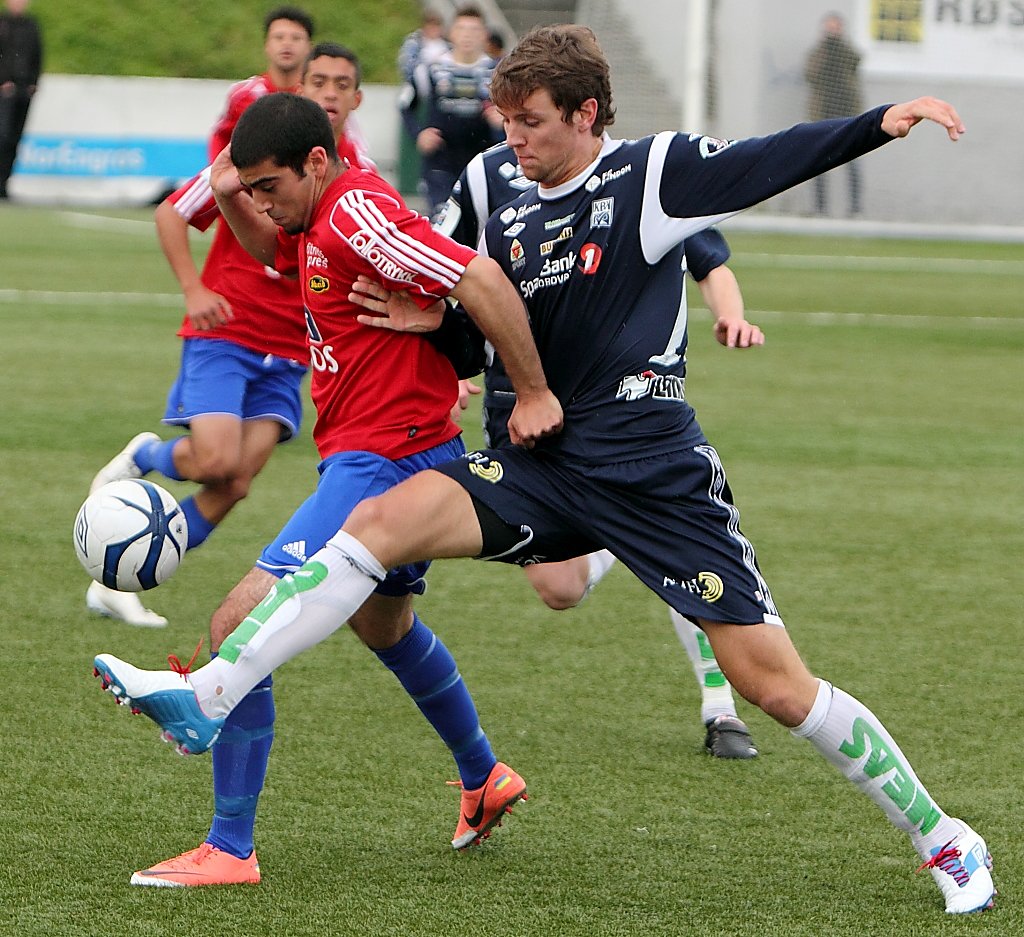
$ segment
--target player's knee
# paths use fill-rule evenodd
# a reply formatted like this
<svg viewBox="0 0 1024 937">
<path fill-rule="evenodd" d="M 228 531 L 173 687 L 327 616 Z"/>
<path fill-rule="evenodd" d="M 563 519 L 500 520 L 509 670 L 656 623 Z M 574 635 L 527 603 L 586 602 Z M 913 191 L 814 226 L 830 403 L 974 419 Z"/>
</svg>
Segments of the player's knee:
<svg viewBox="0 0 1024 937">
<path fill-rule="evenodd" d="M 582 599 L 585 592 L 571 587 L 568 583 L 558 583 L 544 582 L 542 583 L 534 583 L 534 587 L 537 594 L 547 607 L 556 611 L 566 610 L 576 607 Z"/>
<path fill-rule="evenodd" d="M 768 715 L 783 725 L 791 728 L 803 722 L 810 710 L 810 704 L 799 691 L 797 687 L 789 684 L 783 680 L 771 680 L 758 687 L 755 691 L 748 693 L 741 691 L 741 695 Z"/>
<path fill-rule="evenodd" d="M 226 452 L 211 451 L 195 454 L 195 480 L 206 485 L 226 488 L 234 483 L 240 472 L 240 467 L 238 458 Z"/>
</svg>

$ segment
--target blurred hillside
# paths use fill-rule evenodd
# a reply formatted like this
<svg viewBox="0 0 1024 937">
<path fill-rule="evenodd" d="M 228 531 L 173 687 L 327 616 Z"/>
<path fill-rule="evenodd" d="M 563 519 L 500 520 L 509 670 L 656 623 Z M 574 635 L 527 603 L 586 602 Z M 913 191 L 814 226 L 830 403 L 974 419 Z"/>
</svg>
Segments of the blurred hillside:
<svg viewBox="0 0 1024 937">
<path fill-rule="evenodd" d="M 42 23 L 45 47 L 45 70 L 54 73 L 126 76 L 130 75 L 238 79 L 263 70 L 263 17 L 279 5 L 271 0 L 234 0 L 216 5 L 205 0 L 122 0 L 98 0 L 88 3 L 61 3 L 54 0 L 35 0 L 30 9 Z M 416 0 L 306 0 L 297 4 L 315 19 L 315 41 L 332 40 L 351 46 L 364 62 L 364 81 L 394 83 L 398 80 L 395 57 L 402 38 L 418 25 L 420 5 Z"/>
</svg>

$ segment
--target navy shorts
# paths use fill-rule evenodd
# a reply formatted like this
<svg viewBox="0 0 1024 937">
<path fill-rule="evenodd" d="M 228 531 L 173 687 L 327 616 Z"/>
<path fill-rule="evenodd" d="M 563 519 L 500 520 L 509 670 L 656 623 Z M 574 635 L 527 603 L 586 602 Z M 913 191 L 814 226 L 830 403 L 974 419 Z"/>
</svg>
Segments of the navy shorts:
<svg viewBox="0 0 1024 937">
<path fill-rule="evenodd" d="M 244 421 L 266 419 L 274 420 L 281 424 L 281 442 L 291 438 L 298 430 L 301 423 L 303 398 L 301 384 L 306 368 L 294 361 L 253 351 L 235 343 L 221 339 L 186 338 L 183 343 L 179 374 L 169 393 L 163 423 L 171 425 L 188 425 L 195 417 L 214 414 L 232 415 Z"/>
<path fill-rule="evenodd" d="M 266 547 L 255 565 L 280 577 L 295 571 L 340 529 L 355 506 L 363 500 L 381 494 L 415 473 L 459 458 L 466 451 L 460 436 L 448 442 L 394 462 L 371 452 L 359 451 L 338 453 L 325 459 L 318 467 L 320 478 L 316 490 L 295 512 L 271 544 Z M 425 586 L 424 578 L 430 562 L 424 562 L 393 568 L 375 591 L 380 594 L 395 597 L 423 593 Z"/>
<path fill-rule="evenodd" d="M 738 514 L 717 452 L 707 444 L 651 458 L 610 465 L 584 465 L 515 447 L 478 451 L 439 468 L 516 530 L 522 529 L 527 541 L 510 553 L 490 558 L 521 565 L 560 561 L 606 548 L 667 603 L 691 620 L 783 624 L 755 560 L 754 548 L 740 531 Z"/>
</svg>

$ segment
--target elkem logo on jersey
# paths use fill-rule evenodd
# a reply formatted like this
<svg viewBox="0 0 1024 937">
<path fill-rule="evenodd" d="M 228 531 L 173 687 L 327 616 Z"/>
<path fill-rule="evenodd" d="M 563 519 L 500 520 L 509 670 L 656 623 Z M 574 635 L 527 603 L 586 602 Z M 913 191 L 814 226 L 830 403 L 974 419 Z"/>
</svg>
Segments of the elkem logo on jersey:
<svg viewBox="0 0 1024 937">
<path fill-rule="evenodd" d="M 663 586 L 675 586 L 695 595 L 709 603 L 717 602 L 724 593 L 724 582 L 715 572 L 701 571 L 693 578 L 686 580 L 676 580 L 670 577 L 664 577 Z"/>
<path fill-rule="evenodd" d="M 412 282 L 415 278 L 415 274 L 386 253 L 385 248 L 381 246 L 370 232 L 365 229 L 361 229 L 350 237 L 346 239 L 356 251 L 364 257 L 384 276 L 389 279 L 402 282 Z"/>
<path fill-rule="evenodd" d="M 707 159 L 718 155 L 735 144 L 736 140 L 727 140 L 691 133 L 688 138 L 689 142 L 698 141 L 698 149 L 702 159 Z"/>
<path fill-rule="evenodd" d="M 587 242 L 580 250 L 580 257 L 583 263 L 576 268 L 584 275 L 592 275 L 596 273 L 600 264 L 602 257 L 602 250 L 600 246 L 591 242 Z"/>
<path fill-rule="evenodd" d="M 322 293 L 327 291 L 330 287 L 329 280 L 325 277 L 319 275 L 315 275 L 309 278 L 308 287 L 313 293 Z"/>
<path fill-rule="evenodd" d="M 492 484 L 497 484 L 503 477 L 503 465 L 480 451 L 475 451 L 466 454 L 466 458 L 469 463 L 468 469 L 470 473 Z"/>
<path fill-rule="evenodd" d="M 591 219 L 591 228 L 610 228 L 612 223 L 614 212 L 614 197 L 596 199 L 592 202 Z"/>
</svg>

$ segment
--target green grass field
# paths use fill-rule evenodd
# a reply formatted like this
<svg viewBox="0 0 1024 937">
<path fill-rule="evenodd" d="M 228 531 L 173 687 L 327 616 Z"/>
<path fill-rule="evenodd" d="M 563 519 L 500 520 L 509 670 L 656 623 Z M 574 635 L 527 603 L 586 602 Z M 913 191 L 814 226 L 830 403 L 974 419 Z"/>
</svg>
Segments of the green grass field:
<svg viewBox="0 0 1024 937">
<path fill-rule="evenodd" d="M 179 304 L 145 212 L 100 215 L 0 206 L 0 389 L 0 484 L 4 563 L 0 791 L 0 934 L 22 937 L 228 935 L 394 935 L 398 937 L 604 937 L 614 935 L 1010 935 L 1023 933 L 1020 787 L 1022 520 L 1024 516 L 1024 326 L 1020 246 L 737 235 L 730 237 L 751 318 L 764 326 L 769 342 L 756 352 L 728 352 L 713 343 L 703 310 L 692 313 L 688 393 L 725 462 L 744 522 L 789 629 L 812 668 L 866 701 L 892 730 L 936 800 L 987 835 L 1001 894 L 995 911 L 971 920 L 949 919 L 906 839 L 805 744 L 741 702 L 762 756 L 750 763 L 715 763 L 702 753 L 697 689 L 663 607 L 618 567 L 578 611 L 556 614 L 541 607 L 517 569 L 455 561 L 437 564 L 420 611 L 458 658 L 497 752 L 527 777 L 532 797 L 484 846 L 462 856 L 448 847 L 458 804 L 451 759 L 389 674 L 345 631 L 283 668 L 277 678 L 278 731 L 256 836 L 265 881 L 257 888 L 189 891 L 130 888 L 130 872 L 197 844 L 206 832 L 211 806 L 209 757 L 182 759 L 158 742 L 155 727 L 116 708 L 91 677 L 92 655 L 108 650 L 150 667 L 192 652 L 215 605 L 316 481 L 309 433 L 279 450 L 245 503 L 148 603 L 173 619 L 168 630 L 147 631 L 87 615 L 83 605 L 87 581 L 71 549 L 72 521 L 94 471 L 140 429 L 155 429 L 177 363 Z M 480 440 L 474 416 L 466 425 L 470 446 Z"/>
</svg>

